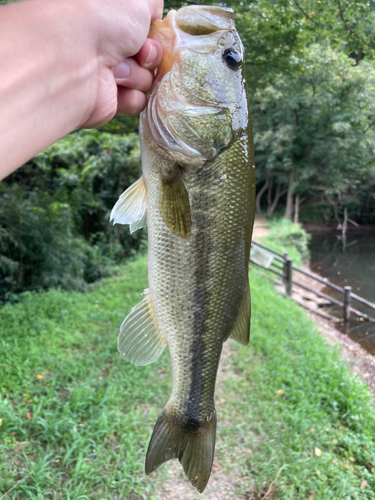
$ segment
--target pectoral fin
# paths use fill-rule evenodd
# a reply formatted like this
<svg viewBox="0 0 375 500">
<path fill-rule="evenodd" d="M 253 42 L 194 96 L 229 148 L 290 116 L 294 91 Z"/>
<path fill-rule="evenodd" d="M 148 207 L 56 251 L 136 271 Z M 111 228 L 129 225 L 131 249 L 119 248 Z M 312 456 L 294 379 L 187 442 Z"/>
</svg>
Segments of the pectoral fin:
<svg viewBox="0 0 375 500">
<path fill-rule="evenodd" d="M 161 179 L 160 209 L 162 218 L 167 227 L 178 236 L 186 239 L 190 236 L 191 221 L 190 208 L 188 194 L 185 184 L 178 169 L 175 174 L 171 177 Z"/>
<path fill-rule="evenodd" d="M 121 356 L 127 361 L 137 366 L 143 366 L 154 362 L 162 353 L 167 343 L 163 336 L 160 333 L 156 321 L 152 302 L 147 290 L 145 290 L 145 295 L 142 301 L 136 305 L 125 319 L 120 328 L 120 332 L 118 338 L 118 349 Z"/>
<path fill-rule="evenodd" d="M 146 225 L 147 191 L 143 175 L 140 179 L 133 184 L 122 194 L 112 210 L 110 218 L 114 223 L 125 224 L 129 224 L 131 233 Z"/>
<path fill-rule="evenodd" d="M 246 283 L 246 287 L 241 304 L 238 317 L 235 325 L 229 337 L 243 345 L 247 345 L 249 341 L 250 333 L 250 317 L 251 313 L 250 292 L 249 285 Z"/>
</svg>

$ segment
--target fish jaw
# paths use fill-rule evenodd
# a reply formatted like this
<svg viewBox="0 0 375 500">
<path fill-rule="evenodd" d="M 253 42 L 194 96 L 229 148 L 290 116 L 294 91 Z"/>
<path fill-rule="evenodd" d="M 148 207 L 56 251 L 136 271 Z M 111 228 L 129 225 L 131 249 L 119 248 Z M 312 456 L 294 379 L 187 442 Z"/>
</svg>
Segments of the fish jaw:
<svg viewBox="0 0 375 500">
<path fill-rule="evenodd" d="M 148 37 L 159 41 L 163 48 L 163 61 L 156 71 L 156 76 L 158 80 L 170 71 L 175 61 L 174 47 L 176 38 L 175 23 L 176 10 L 171 10 L 163 20 L 154 20 L 151 24 L 149 35 Z"/>
</svg>

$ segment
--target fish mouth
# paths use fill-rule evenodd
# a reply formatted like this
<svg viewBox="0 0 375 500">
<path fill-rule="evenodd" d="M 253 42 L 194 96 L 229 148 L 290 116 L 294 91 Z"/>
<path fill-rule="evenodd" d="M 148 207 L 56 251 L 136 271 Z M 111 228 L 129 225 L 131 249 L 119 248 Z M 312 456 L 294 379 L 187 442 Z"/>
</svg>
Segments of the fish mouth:
<svg viewBox="0 0 375 500">
<path fill-rule="evenodd" d="M 149 34 L 149 37 L 157 40 L 162 44 L 164 53 L 163 61 L 157 70 L 157 76 L 163 76 L 170 71 L 175 61 L 180 47 L 187 46 L 192 50 L 199 52 L 211 52 L 216 49 L 218 41 L 224 32 L 235 30 L 234 19 L 234 11 L 230 8 L 214 6 L 193 6 L 183 7 L 177 11 L 172 9 L 163 20 L 156 20 L 152 22 Z M 202 43 L 202 38 L 208 35 L 212 36 L 205 38 L 205 43 Z"/>
</svg>

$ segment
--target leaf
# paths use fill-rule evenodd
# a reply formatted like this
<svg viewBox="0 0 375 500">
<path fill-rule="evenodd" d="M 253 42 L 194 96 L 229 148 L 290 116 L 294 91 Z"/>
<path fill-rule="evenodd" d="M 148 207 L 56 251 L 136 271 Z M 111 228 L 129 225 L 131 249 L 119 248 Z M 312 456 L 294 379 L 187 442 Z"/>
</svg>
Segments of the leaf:
<svg viewBox="0 0 375 500">
<path fill-rule="evenodd" d="M 39 374 L 37 376 L 36 374 L 36 378 L 39 380 L 41 380 L 45 377 L 44 376 Z"/>
<path fill-rule="evenodd" d="M 286 392 L 282 389 L 278 389 L 280 390 L 277 390 L 277 394 L 280 395 L 284 395 L 285 393 Z"/>
<path fill-rule="evenodd" d="M 27 412 L 26 417 L 28 420 L 32 419 L 33 418 L 31 414 L 29 413 L 31 412 Z"/>
<path fill-rule="evenodd" d="M 353 464 L 355 462 L 355 458 L 351 456 L 350 455 L 349 459 Z"/>
<path fill-rule="evenodd" d="M 320 452 L 322 451 L 318 448 L 316 446 L 314 451 L 316 456 L 319 457 L 320 457 L 322 452 Z"/>
</svg>

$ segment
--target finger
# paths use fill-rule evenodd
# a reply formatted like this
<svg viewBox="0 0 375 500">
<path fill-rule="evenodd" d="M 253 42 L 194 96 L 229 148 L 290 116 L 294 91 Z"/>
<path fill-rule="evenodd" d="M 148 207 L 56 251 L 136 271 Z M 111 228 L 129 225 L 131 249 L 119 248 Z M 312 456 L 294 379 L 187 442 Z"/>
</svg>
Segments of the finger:
<svg viewBox="0 0 375 500">
<path fill-rule="evenodd" d="M 137 90 L 144 92 L 148 92 L 151 88 L 153 80 L 153 75 L 149 70 L 144 68 L 138 64 L 136 60 L 132 58 L 128 58 L 119 65 L 113 69 L 113 73 L 115 77 L 116 83 L 117 85 Z"/>
<path fill-rule="evenodd" d="M 127 115 L 134 116 L 138 115 L 143 111 L 146 106 L 146 95 L 141 91 L 118 86 L 118 104 L 117 115 Z"/>
<path fill-rule="evenodd" d="M 161 19 L 163 14 L 163 0 L 155 0 L 151 12 L 151 19 L 153 20 L 157 19 Z"/>
<path fill-rule="evenodd" d="M 156 40 L 148 38 L 144 44 L 136 56 L 135 56 L 140 65 L 148 69 L 152 70 L 159 66 L 163 59 L 163 48 L 161 44 Z"/>
</svg>

